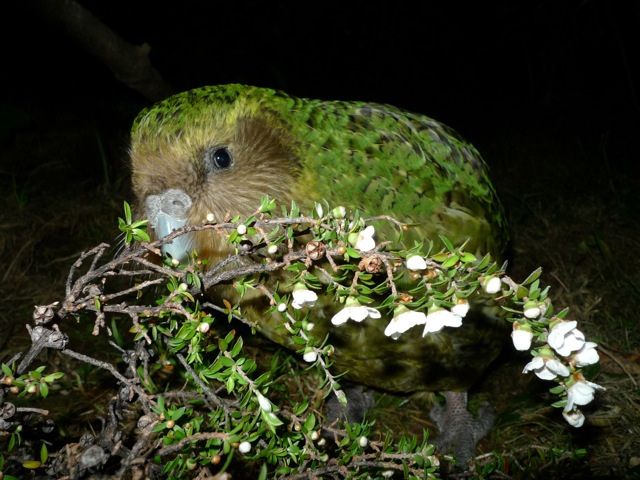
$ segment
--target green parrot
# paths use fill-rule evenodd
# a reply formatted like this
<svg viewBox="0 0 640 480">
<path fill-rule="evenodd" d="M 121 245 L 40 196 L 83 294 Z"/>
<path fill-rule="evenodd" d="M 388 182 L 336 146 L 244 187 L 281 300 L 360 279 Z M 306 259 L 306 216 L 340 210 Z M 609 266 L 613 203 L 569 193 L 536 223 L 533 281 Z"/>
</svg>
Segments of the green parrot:
<svg viewBox="0 0 640 480">
<path fill-rule="evenodd" d="M 158 238 L 185 224 L 200 224 L 207 215 L 218 222 L 231 215 L 250 216 L 266 194 L 285 206 L 293 201 L 310 210 L 317 201 L 359 209 L 366 215 L 387 215 L 414 225 L 402 238 L 408 248 L 416 241 L 436 240 L 441 233 L 457 245 L 467 241 L 466 250 L 501 257 L 508 239 L 504 212 L 490 181 L 484 161 L 474 147 L 462 140 L 456 132 L 431 118 L 386 105 L 366 102 L 327 101 L 298 98 L 270 89 L 234 84 L 204 87 L 177 94 L 141 112 L 133 124 L 131 147 L 132 182 L 139 208 L 144 210 Z M 318 338 L 328 334 L 335 351 L 335 369 L 354 382 L 393 392 L 445 391 L 446 408 L 434 413 L 445 445 L 467 461 L 472 454 L 477 440 L 487 429 L 486 419 L 474 420 L 466 409 L 466 393 L 498 355 L 506 335 L 495 320 L 472 309 L 462 327 L 427 335 L 405 335 L 394 341 L 383 333 L 390 318 L 370 319 L 334 327 L 328 319 L 341 307 L 326 301 L 312 312 Z M 213 265 L 232 252 L 224 237 L 210 231 L 181 236 L 165 247 L 171 257 L 184 258 L 191 248 Z M 240 303 L 244 315 L 257 323 L 264 336 L 289 347 L 288 336 L 278 315 L 264 315 L 269 301 L 258 293 Z M 375 232 L 380 239 L 392 239 L 394 229 L 378 224 Z M 234 296 L 231 287 L 211 293 L 215 296 Z"/>
</svg>

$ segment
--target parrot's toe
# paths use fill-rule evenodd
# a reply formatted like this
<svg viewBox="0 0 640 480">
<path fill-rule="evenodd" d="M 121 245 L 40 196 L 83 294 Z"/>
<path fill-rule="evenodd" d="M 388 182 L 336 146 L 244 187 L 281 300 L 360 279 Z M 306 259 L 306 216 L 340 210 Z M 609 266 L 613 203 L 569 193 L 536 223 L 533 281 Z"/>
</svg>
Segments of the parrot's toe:
<svg viewBox="0 0 640 480">
<path fill-rule="evenodd" d="M 467 409 L 467 392 L 445 392 L 446 405 L 435 405 L 430 412 L 430 416 L 437 423 L 440 434 L 435 440 L 441 451 L 453 455 L 458 465 L 464 467 L 474 458 L 476 446 L 479 440 L 485 436 L 493 424 L 495 417 L 495 410 L 488 404 L 481 407 L 478 413 L 478 418 L 474 418 Z"/>
</svg>

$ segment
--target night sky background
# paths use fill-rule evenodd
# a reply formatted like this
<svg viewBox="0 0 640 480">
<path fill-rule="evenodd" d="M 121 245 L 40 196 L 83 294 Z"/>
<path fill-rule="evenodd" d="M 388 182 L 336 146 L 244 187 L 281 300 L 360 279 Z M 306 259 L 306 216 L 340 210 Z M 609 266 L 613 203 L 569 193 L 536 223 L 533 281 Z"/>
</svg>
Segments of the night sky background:
<svg viewBox="0 0 640 480">
<path fill-rule="evenodd" d="M 332 99 L 356 99 L 388 103 L 429 115 L 451 125 L 481 147 L 507 135 L 521 132 L 591 138 L 605 134 L 612 145 L 634 140 L 638 125 L 638 47 L 640 43 L 640 4 L 636 2 L 576 1 L 546 1 L 522 2 L 295 2 L 273 1 L 156 3 L 148 1 L 126 2 L 87 1 L 82 3 L 126 40 L 134 44 L 149 43 L 152 63 L 177 91 L 208 84 L 238 82 L 278 88 L 298 96 Z M 125 129 L 146 101 L 113 78 L 108 69 L 36 14 L 29 1 L 6 4 L 1 29 L 3 84 L 0 101 L 30 115 L 33 127 L 64 113 L 95 125 L 109 136 L 113 129 Z M 621 157 L 608 157 L 614 168 L 623 168 Z"/>
<path fill-rule="evenodd" d="M 490 167 L 492 177 L 511 217 L 514 267 L 519 276 L 542 264 L 561 299 L 589 321 L 595 312 L 587 305 L 595 296 L 605 297 L 599 308 L 608 324 L 593 322 L 589 333 L 621 355 L 634 354 L 639 365 L 640 256 L 640 1 L 320 2 L 280 1 L 174 2 L 96 0 L 80 2 L 126 41 L 151 46 L 151 62 L 176 92 L 208 84 L 236 82 L 278 88 L 298 97 L 383 102 L 440 119 L 477 146 Z M 49 302 L 58 295 L 69 264 L 76 252 L 113 237 L 123 199 L 133 200 L 128 177 L 128 131 L 135 116 L 149 101 L 116 79 L 108 68 L 39 13 L 38 3 L 31 0 L 3 4 L 0 18 L 0 353 L 7 339 L 22 336 L 34 302 Z M 615 443 L 595 449 L 626 464 L 628 453 Z"/>
</svg>

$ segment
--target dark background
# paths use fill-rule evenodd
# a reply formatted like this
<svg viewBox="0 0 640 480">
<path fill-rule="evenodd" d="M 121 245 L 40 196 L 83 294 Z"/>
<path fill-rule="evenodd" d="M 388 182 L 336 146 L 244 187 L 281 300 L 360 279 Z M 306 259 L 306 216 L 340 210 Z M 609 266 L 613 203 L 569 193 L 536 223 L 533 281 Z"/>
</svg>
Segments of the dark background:
<svg viewBox="0 0 640 480">
<path fill-rule="evenodd" d="M 640 466 L 640 420 L 638 390 L 628 379 L 640 375 L 640 244 L 639 89 L 640 1 L 536 1 L 482 2 L 329 2 L 241 1 L 216 2 L 86 1 L 80 2 L 129 43 L 151 45 L 151 62 L 176 91 L 208 84 L 238 82 L 278 88 L 296 96 L 384 102 L 429 115 L 454 127 L 482 151 L 509 214 L 513 241 L 512 276 L 520 280 L 540 264 L 558 306 L 568 305 L 589 338 L 602 347 L 600 376 L 593 379 L 609 388 L 588 412 L 589 426 L 579 432 L 559 427 L 559 417 L 540 397 L 546 386 L 533 379 L 535 394 L 525 389 L 519 404 L 498 379 L 495 395 L 500 424 L 484 449 L 502 448 L 510 437 L 516 446 L 531 443 L 588 447 L 591 472 L 605 476 Z M 3 3 L 0 21 L 0 192 L 0 360 L 11 350 L 28 343 L 24 330 L 33 306 L 60 298 L 69 265 L 80 251 L 114 237 L 123 199 L 132 200 L 127 165 L 128 132 L 133 118 L 149 101 L 119 82 L 109 69 L 40 13 L 36 2 Z M 522 370 L 523 357 L 517 357 L 509 382 Z M 545 436 L 554 430 L 562 439 Z M 551 426 L 539 427 L 541 417 Z"/>
<path fill-rule="evenodd" d="M 208 84 L 238 82 L 280 88 L 294 95 L 334 99 L 358 99 L 384 102 L 428 114 L 451 125 L 475 142 L 490 143 L 502 135 L 523 131 L 591 137 L 608 134 L 610 143 L 631 140 L 638 127 L 638 48 L 640 44 L 640 6 L 639 2 L 565 1 L 520 2 L 286 2 L 282 1 L 206 2 L 138 2 L 86 1 L 82 3 L 125 39 L 134 44 L 147 42 L 152 46 L 151 61 L 177 91 Z M 144 100 L 114 79 L 108 69 L 36 14 L 29 1 L 4 5 L 0 42 L 3 46 L 1 102 L 39 118 L 64 112 L 105 129 L 126 128 Z M 608 159 L 617 166 L 623 159 L 617 156 Z"/>
</svg>

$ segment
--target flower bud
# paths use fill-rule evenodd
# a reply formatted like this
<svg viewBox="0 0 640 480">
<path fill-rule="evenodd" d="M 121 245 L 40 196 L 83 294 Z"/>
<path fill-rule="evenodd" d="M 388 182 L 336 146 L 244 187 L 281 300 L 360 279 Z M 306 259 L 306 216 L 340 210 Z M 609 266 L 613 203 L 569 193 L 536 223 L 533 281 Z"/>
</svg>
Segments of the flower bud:
<svg viewBox="0 0 640 480">
<path fill-rule="evenodd" d="M 304 361 L 311 363 L 315 362 L 317 359 L 317 354 L 316 352 L 312 350 L 312 351 L 305 352 L 303 356 Z"/>
<path fill-rule="evenodd" d="M 343 206 L 338 206 L 333 209 L 332 212 L 333 217 L 337 219 L 341 219 L 345 218 L 346 214 L 346 208 Z"/>
<path fill-rule="evenodd" d="M 243 454 L 246 454 L 250 452 L 251 450 L 251 446 L 250 442 L 246 441 L 244 441 L 240 443 L 238 447 L 238 451 Z"/>
<path fill-rule="evenodd" d="M 537 302 L 533 301 L 530 301 L 525 303 L 524 308 L 524 316 L 529 319 L 534 319 L 540 316 L 541 312 L 541 310 Z"/>
<path fill-rule="evenodd" d="M 422 256 L 418 255 L 413 255 L 406 258 L 406 265 L 407 269 L 412 270 L 426 270 L 427 266 L 426 262 Z"/>
<path fill-rule="evenodd" d="M 236 229 L 238 234 L 240 235 L 244 235 L 247 233 L 247 229 L 246 225 L 242 224 L 239 224 Z"/>
<path fill-rule="evenodd" d="M 501 280 L 497 277 L 492 276 L 485 279 L 483 283 L 483 287 L 486 293 L 491 294 L 495 294 L 501 291 Z"/>
</svg>

